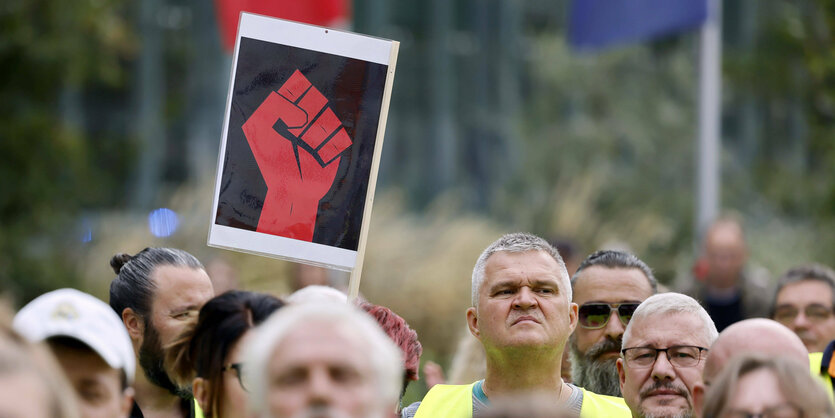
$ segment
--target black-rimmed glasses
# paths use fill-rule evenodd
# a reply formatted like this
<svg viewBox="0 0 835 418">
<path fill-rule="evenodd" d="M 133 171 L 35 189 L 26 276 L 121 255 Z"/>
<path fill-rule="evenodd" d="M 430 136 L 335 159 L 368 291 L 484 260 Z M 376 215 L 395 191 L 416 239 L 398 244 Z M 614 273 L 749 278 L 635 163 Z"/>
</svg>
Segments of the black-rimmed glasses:
<svg viewBox="0 0 835 418">
<path fill-rule="evenodd" d="M 605 327 L 609 320 L 612 311 L 616 310 L 621 323 L 626 326 L 640 302 L 627 302 L 625 303 L 588 303 L 581 305 L 578 311 L 579 323 L 581 327 L 588 329 L 599 329 Z"/>
<path fill-rule="evenodd" d="M 244 367 L 243 363 L 232 363 L 222 368 L 222 371 L 225 372 L 229 370 L 234 370 L 240 385 L 241 385 L 241 388 L 248 392 L 248 388 L 247 379 L 245 378 Z"/>
<path fill-rule="evenodd" d="M 702 352 L 709 350 L 704 347 L 684 345 L 679 345 L 662 349 L 650 347 L 632 347 L 621 350 L 625 362 L 630 366 L 636 368 L 645 368 L 652 367 L 656 360 L 659 352 L 665 352 L 670 363 L 674 366 L 683 368 L 696 366 L 700 361 L 702 357 Z"/>
</svg>

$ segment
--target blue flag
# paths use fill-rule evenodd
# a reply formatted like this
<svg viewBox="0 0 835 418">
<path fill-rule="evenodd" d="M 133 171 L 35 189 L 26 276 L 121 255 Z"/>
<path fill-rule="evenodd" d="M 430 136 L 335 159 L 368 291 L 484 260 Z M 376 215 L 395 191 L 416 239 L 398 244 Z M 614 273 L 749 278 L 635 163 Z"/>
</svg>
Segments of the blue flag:
<svg viewBox="0 0 835 418">
<path fill-rule="evenodd" d="M 569 42 L 575 49 L 586 50 L 595 50 L 618 44 L 641 41 L 698 27 L 707 20 L 708 10 L 707 0 L 572 0 L 569 27 Z"/>
</svg>

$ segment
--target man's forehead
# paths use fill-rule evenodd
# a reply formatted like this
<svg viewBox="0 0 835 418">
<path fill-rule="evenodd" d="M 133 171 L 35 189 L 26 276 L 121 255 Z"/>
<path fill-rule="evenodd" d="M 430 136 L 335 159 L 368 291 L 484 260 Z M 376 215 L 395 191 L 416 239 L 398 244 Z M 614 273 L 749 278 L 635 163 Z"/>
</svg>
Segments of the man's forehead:
<svg viewBox="0 0 835 418">
<path fill-rule="evenodd" d="M 614 303 L 628 301 L 641 301 L 652 295 L 652 290 L 649 280 L 639 268 L 611 268 L 604 266 L 592 266 L 581 271 L 576 277 L 574 284 L 574 301 L 580 303 L 584 303 L 591 300 Z"/>
<path fill-rule="evenodd" d="M 659 313 L 632 319 L 629 324 L 630 328 L 629 340 L 625 342 L 624 346 L 650 346 L 658 348 L 663 348 L 675 345 L 694 345 L 706 347 L 711 343 L 707 339 L 707 331 L 701 320 L 695 313 L 683 312 L 676 312 L 672 313 Z"/>
<path fill-rule="evenodd" d="M 155 281 L 155 288 L 153 296 L 154 303 L 162 301 L 172 309 L 198 308 L 214 296 L 211 280 L 203 269 L 194 269 L 187 267 L 159 266 L 152 276 Z"/>
<path fill-rule="evenodd" d="M 205 270 L 201 268 L 194 268 L 186 266 L 161 265 L 155 268 L 150 276 L 154 284 L 157 289 L 164 288 L 190 286 L 203 286 L 207 283 L 211 286 L 211 280 Z"/>
<path fill-rule="evenodd" d="M 361 369 L 371 368 L 366 355 L 369 351 L 368 342 L 363 340 L 359 336 L 342 326 L 314 321 L 298 324 L 279 341 L 273 352 L 273 363 L 282 367 L 298 367 L 307 365 L 326 364 L 345 366 L 350 364 Z"/>
<path fill-rule="evenodd" d="M 545 251 L 539 250 L 529 250 L 531 251 L 517 252 L 501 251 L 493 254 L 486 260 L 485 267 L 485 273 L 488 277 L 496 275 L 522 274 L 549 275 L 560 278 L 560 270 L 559 265 L 553 257 Z"/>
<path fill-rule="evenodd" d="M 792 301 L 803 300 L 801 301 L 812 300 L 817 301 L 819 300 L 831 302 L 833 295 L 832 288 L 827 284 L 819 280 L 813 279 L 804 279 L 787 284 L 781 288 L 777 296 L 778 299 L 792 299 Z"/>
<path fill-rule="evenodd" d="M 721 222 L 714 225 L 708 230 L 705 241 L 707 246 L 716 245 L 744 245 L 744 234 L 741 226 L 733 222 Z"/>
</svg>

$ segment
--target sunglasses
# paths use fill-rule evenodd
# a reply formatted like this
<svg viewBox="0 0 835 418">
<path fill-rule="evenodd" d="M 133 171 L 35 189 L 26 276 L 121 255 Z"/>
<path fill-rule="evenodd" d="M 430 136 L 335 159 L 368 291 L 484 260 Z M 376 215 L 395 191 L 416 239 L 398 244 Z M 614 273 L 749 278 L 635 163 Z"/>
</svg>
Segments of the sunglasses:
<svg viewBox="0 0 835 418">
<path fill-rule="evenodd" d="M 621 323 L 626 326 L 635 311 L 640 304 L 636 302 L 626 302 L 624 303 L 615 303 L 611 304 L 605 303 L 588 303 L 581 306 L 578 311 L 579 317 L 579 325 L 584 328 L 589 329 L 599 329 L 606 326 L 611 316 L 611 312 L 616 310 Z"/>
</svg>

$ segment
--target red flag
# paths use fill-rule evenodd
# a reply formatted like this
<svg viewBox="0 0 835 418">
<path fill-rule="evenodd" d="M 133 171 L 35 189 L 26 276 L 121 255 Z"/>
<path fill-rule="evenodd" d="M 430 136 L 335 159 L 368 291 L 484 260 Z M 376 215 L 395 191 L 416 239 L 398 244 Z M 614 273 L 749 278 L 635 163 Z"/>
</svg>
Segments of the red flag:
<svg viewBox="0 0 835 418">
<path fill-rule="evenodd" d="M 215 0 L 216 9 L 221 37 L 224 48 L 228 51 L 233 51 L 239 18 L 241 12 L 248 12 L 300 22 L 330 27 L 341 26 L 350 19 L 350 0 Z"/>
</svg>

